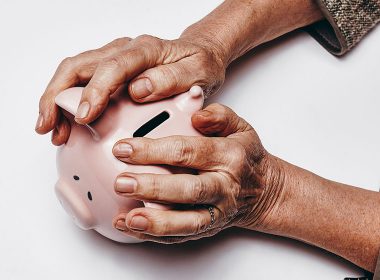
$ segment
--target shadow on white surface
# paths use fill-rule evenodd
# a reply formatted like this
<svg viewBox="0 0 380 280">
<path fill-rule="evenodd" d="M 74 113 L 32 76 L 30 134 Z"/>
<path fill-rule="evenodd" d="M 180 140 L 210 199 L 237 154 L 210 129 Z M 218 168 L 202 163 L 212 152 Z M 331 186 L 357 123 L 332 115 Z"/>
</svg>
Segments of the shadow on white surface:
<svg viewBox="0 0 380 280">
<path fill-rule="evenodd" d="M 231 63 L 227 70 L 225 83 L 219 92 L 207 100 L 207 103 L 220 102 L 226 102 L 231 100 L 227 97 L 232 95 L 239 94 L 238 92 L 234 92 L 237 84 L 240 83 L 243 77 L 248 74 L 254 79 L 258 72 L 263 72 L 262 65 L 276 63 L 276 58 L 282 56 L 284 52 L 287 52 L 287 49 L 304 43 L 305 37 L 307 38 L 310 36 L 302 30 L 296 30 L 257 47 L 253 50 L 240 57 Z M 314 42 L 311 47 L 318 49 L 323 55 L 337 63 L 345 59 L 345 57 L 341 57 L 339 58 L 329 54 L 320 46 Z M 274 73 L 264 71 L 265 75 L 271 76 Z M 278 65 L 278 69 L 282 69 L 283 65 Z M 289 60 L 287 63 L 291 63 Z"/>
<path fill-rule="evenodd" d="M 236 267 L 240 266 L 240 261 L 235 255 L 233 259 L 228 258 L 232 255 L 234 250 L 242 252 L 242 246 L 249 250 L 261 250 L 261 259 L 251 259 L 250 270 L 255 271 L 252 275 L 259 277 L 271 275 L 270 279 L 277 279 L 272 276 L 277 274 L 288 279 L 294 274 L 305 273 L 305 279 L 309 279 L 312 274 L 316 279 L 320 279 L 313 268 L 313 273 L 304 269 L 311 266 L 327 266 L 332 267 L 336 270 L 353 271 L 351 275 L 361 275 L 360 269 L 340 257 L 325 251 L 298 241 L 235 228 L 231 228 L 210 238 L 178 244 L 168 245 L 148 242 L 135 244 L 122 244 L 111 241 L 93 231 L 89 232 L 82 232 L 77 236 L 87 245 L 93 247 L 106 258 L 110 259 L 121 267 L 125 266 L 126 272 L 133 266 L 137 274 L 141 273 L 151 277 L 155 275 L 155 271 L 160 274 L 160 279 L 175 279 L 179 276 L 183 279 L 193 279 L 195 273 L 201 273 L 200 278 L 206 277 L 213 268 L 217 267 L 221 268 L 220 264 L 224 262 Z M 289 266 L 289 271 L 284 271 L 284 266 L 277 272 L 278 260 L 289 255 L 300 255 L 299 266 Z M 220 280 L 228 277 L 228 266 L 220 272 Z M 272 263 L 274 270 L 272 271 L 268 262 Z M 281 263 L 286 263 L 290 260 L 284 259 Z M 212 272 L 213 278 L 219 273 Z M 302 263 L 301 258 L 308 261 Z M 177 275 L 178 271 L 181 271 L 181 275 Z M 248 250 L 246 256 L 250 255 Z M 245 257 L 244 252 L 241 257 Z M 306 268 L 301 266 L 306 264 Z M 297 258 L 292 260 L 297 261 Z"/>
</svg>

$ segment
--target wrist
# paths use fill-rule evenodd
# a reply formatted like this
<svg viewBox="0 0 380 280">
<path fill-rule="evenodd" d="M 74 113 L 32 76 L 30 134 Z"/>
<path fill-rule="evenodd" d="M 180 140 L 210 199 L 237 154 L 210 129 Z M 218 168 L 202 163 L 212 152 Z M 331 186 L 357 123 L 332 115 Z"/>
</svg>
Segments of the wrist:
<svg viewBox="0 0 380 280">
<path fill-rule="evenodd" d="M 297 238 L 297 230 L 293 227 L 302 220 L 302 210 L 305 206 L 305 197 L 313 196 L 311 186 L 323 184 L 324 179 L 308 171 L 293 165 L 279 158 L 268 153 L 260 163 L 259 169 L 262 175 L 262 187 L 263 191 L 250 215 L 250 220 L 254 222 L 242 227 L 253 230 L 288 237 Z"/>
<path fill-rule="evenodd" d="M 204 18 L 185 29 L 180 38 L 188 38 L 203 43 L 216 49 L 225 66 L 227 67 L 234 60 L 259 43 L 261 39 L 255 23 L 256 16 L 255 5 L 254 1 L 234 0 L 226 0 L 214 10 Z"/>
<path fill-rule="evenodd" d="M 192 40 L 199 40 L 215 48 L 226 67 L 234 60 L 259 45 L 274 39 L 288 32 L 307 25 L 322 19 L 322 14 L 315 2 L 313 0 L 269 1 L 255 0 L 251 1 L 243 0 L 226 0 L 207 16 L 196 23 L 190 26 L 182 33 L 181 38 L 189 38 Z"/>
<path fill-rule="evenodd" d="M 260 219 L 253 229 L 259 231 L 272 234 L 289 237 L 294 237 L 292 228 L 295 222 L 300 218 L 299 215 L 304 203 L 303 199 L 304 195 L 308 190 L 304 186 L 312 186 L 316 180 L 323 179 L 308 171 L 293 165 L 270 154 L 263 167 L 263 171 L 265 175 L 264 188 L 264 192 L 260 199 L 264 209 Z"/>
<path fill-rule="evenodd" d="M 247 229 L 269 233 L 275 225 L 280 223 L 277 213 L 281 210 L 281 206 L 286 199 L 287 201 L 288 191 L 288 187 L 286 184 L 286 167 L 283 161 L 276 157 L 268 153 L 260 160 L 260 162 L 256 168 L 255 174 L 260 174 L 260 179 L 258 180 L 254 179 L 253 182 L 258 182 L 258 188 L 261 189 L 261 193 L 254 205 L 249 206 L 250 211 L 245 213 L 240 222 L 236 225 Z"/>
<path fill-rule="evenodd" d="M 227 42 L 225 40 L 224 42 L 214 36 L 213 36 L 212 32 L 205 30 L 200 26 L 197 25 L 199 24 L 195 24 L 190 26 L 186 29 L 184 31 L 181 35 L 179 39 L 196 45 L 212 53 L 215 59 L 221 67 L 225 69 L 229 66 L 230 60 L 231 52 Z"/>
</svg>

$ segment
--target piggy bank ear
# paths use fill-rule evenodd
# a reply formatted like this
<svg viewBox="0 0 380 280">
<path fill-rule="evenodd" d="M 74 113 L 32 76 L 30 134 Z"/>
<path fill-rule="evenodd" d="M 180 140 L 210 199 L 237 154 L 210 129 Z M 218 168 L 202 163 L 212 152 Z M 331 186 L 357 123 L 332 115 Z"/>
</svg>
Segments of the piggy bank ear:
<svg viewBox="0 0 380 280">
<path fill-rule="evenodd" d="M 81 99 L 82 92 L 84 88 L 82 87 L 74 87 L 65 90 L 58 94 L 55 99 L 55 103 L 60 107 L 68 112 L 74 116 L 75 116 L 76 113 Z"/>
<path fill-rule="evenodd" d="M 65 90 L 58 94 L 55 98 L 55 102 L 58 106 L 74 116 L 75 116 L 81 99 L 83 89 L 85 88 L 81 87 L 74 87 Z M 92 135 L 95 141 L 100 139 L 100 135 L 94 128 L 89 125 L 85 125 Z"/>
<path fill-rule="evenodd" d="M 184 93 L 180 94 L 174 98 L 176 105 L 179 109 L 179 110 L 190 113 L 193 113 L 203 108 L 204 98 L 203 91 L 201 87 L 197 86 L 193 86 L 189 91 Z"/>
</svg>

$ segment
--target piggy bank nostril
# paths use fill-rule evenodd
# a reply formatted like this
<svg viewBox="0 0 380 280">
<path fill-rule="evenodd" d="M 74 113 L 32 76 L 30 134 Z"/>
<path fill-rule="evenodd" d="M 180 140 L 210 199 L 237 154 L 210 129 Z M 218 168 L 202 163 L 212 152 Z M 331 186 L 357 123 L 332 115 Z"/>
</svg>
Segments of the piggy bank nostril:
<svg viewBox="0 0 380 280">
<path fill-rule="evenodd" d="M 92 201 L 93 197 L 92 199 L 92 195 L 90 191 L 88 191 L 87 196 L 90 201 Z"/>
<path fill-rule="evenodd" d="M 86 193 L 82 193 L 76 184 L 68 184 L 62 180 L 57 182 L 55 190 L 58 198 L 60 202 L 65 210 L 74 220 L 77 225 L 83 229 L 90 229 L 94 228 L 96 222 L 89 208 L 88 201 L 86 204 Z"/>
<path fill-rule="evenodd" d="M 73 177 L 74 180 L 78 181 L 80 179 L 79 176 L 75 175 Z"/>
</svg>

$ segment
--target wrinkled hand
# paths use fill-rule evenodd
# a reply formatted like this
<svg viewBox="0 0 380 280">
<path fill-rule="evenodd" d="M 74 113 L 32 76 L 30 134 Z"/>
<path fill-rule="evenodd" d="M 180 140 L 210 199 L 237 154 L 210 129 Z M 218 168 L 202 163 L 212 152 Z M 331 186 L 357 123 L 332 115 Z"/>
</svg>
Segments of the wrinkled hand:
<svg viewBox="0 0 380 280">
<path fill-rule="evenodd" d="M 132 98 L 138 102 L 145 102 L 159 100 L 186 91 L 193 85 L 200 85 L 207 96 L 219 89 L 224 80 L 226 66 L 221 57 L 221 52 L 208 41 L 188 38 L 182 38 L 175 40 L 164 40 L 143 34 L 135 39 L 125 38 L 118 39 L 99 49 L 88 51 L 73 57 L 67 58 L 62 61 L 40 100 L 39 115 L 36 126 L 36 131 L 42 135 L 53 130 L 52 139 L 53 144 L 60 145 L 66 142 L 70 133 L 70 126 L 67 120 L 55 104 L 54 100 L 56 95 L 66 89 L 77 85 L 86 84 L 75 120 L 81 124 L 86 124 L 95 120 L 107 106 L 110 96 L 124 83 L 129 82 L 129 91 Z"/>
<path fill-rule="evenodd" d="M 113 153 L 121 161 L 136 164 L 162 164 L 192 168 L 200 171 L 198 175 L 176 174 L 167 175 L 124 173 L 119 175 L 115 183 L 115 190 L 120 196 L 152 202 L 176 204 L 195 205 L 195 207 L 181 208 L 181 210 L 162 210 L 150 208 L 137 208 L 127 213 L 120 213 L 114 220 L 114 226 L 126 234 L 140 239 L 166 243 L 176 243 L 213 235 L 225 228 L 233 226 L 258 229 L 270 220 L 270 213 L 278 198 L 281 191 L 281 180 L 274 160 L 263 147 L 257 134 L 251 126 L 227 107 L 217 104 L 213 104 L 194 114 L 192 118 L 193 126 L 202 133 L 211 137 L 196 137 L 174 136 L 157 139 L 140 138 L 124 139 L 115 144 Z M 210 228 L 211 216 L 205 205 L 214 206 L 215 222 Z"/>
</svg>

